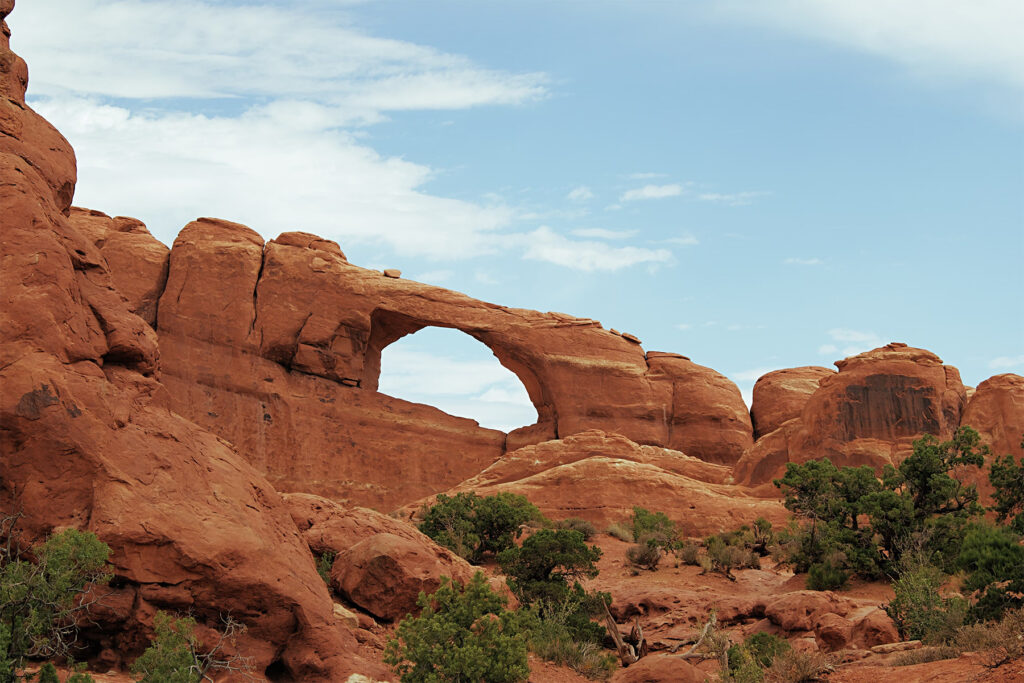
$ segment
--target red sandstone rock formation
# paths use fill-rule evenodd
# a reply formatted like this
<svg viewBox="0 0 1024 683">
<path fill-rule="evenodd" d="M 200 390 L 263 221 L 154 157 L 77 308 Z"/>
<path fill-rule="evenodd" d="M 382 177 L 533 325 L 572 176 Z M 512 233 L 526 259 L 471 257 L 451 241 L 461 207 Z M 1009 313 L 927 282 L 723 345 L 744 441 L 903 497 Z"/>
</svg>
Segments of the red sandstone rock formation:
<svg viewBox="0 0 1024 683">
<path fill-rule="evenodd" d="M 113 571 L 123 589 L 125 639 L 114 646 L 131 643 L 129 632 L 150 619 L 155 609 L 193 607 L 199 619 L 213 623 L 226 612 L 250 626 L 241 646 L 259 665 L 302 680 L 344 680 L 353 670 L 377 674 L 383 668 L 360 659 L 352 634 L 335 622 L 325 587 L 283 503 L 268 482 L 223 441 L 167 410 L 166 393 L 156 379 L 158 353 L 155 334 L 147 323 L 129 310 L 111 277 L 103 253 L 68 220 L 75 179 L 74 155 L 66 140 L 23 102 L 28 75 L 24 62 L 9 51 L 9 29 L 3 21 L 0 48 L 0 254 L 0 297 L 0 508 L 24 511 L 24 530 L 38 539 L 60 525 L 90 529 L 111 546 Z M 126 289 L 144 315 L 147 289 Z M 0 2 L 0 20 L 12 10 L 13 1 Z"/>
<path fill-rule="evenodd" d="M 981 434 L 983 442 L 989 444 L 994 455 L 1012 454 L 1016 457 L 1024 456 L 1024 447 L 1021 442 L 1024 438 L 1024 376 L 1006 373 L 994 376 L 980 383 L 967 405 L 962 418 L 962 424 L 971 426 Z"/>
<path fill-rule="evenodd" d="M 933 434 L 942 439 L 949 439 L 960 423 L 965 401 L 965 390 L 956 368 L 946 365 L 932 352 L 894 343 L 838 362 L 839 373 L 821 378 L 819 387 L 806 402 L 799 417 L 788 421 L 758 440 L 737 464 L 734 473 L 737 481 L 754 486 L 762 485 L 783 474 L 785 463 L 828 457 L 838 466 L 868 465 L 880 470 L 884 464 L 897 464 L 911 452 L 913 441 L 924 434 Z"/>
<path fill-rule="evenodd" d="M 507 450 L 595 427 L 624 434 L 638 442 L 678 448 L 709 462 L 733 464 L 752 442 L 752 428 L 738 389 L 726 377 L 676 354 L 644 353 L 638 344 L 603 329 L 594 321 L 486 304 L 455 292 L 407 280 L 391 278 L 349 264 L 336 244 L 305 233 L 286 233 L 267 243 L 245 226 L 214 219 L 199 219 L 181 230 L 164 269 L 164 248 L 131 219 L 112 219 L 81 210 L 72 217 L 124 272 L 125 296 L 134 309 L 148 314 L 153 291 L 162 290 L 154 323 L 160 339 L 162 377 L 176 411 L 231 442 L 281 490 L 309 491 L 341 501 L 388 509 L 451 486 L 483 469 Z M 523 382 L 538 411 L 539 422 L 507 434 L 376 392 L 382 349 L 403 336 L 430 325 L 461 329 L 487 345 Z"/>
<path fill-rule="evenodd" d="M 828 368 L 813 366 L 777 370 L 768 373 L 758 379 L 753 388 L 751 414 L 755 440 L 774 431 L 785 422 L 799 416 L 810 397 L 817 390 L 822 379 L 835 374 L 835 371 Z"/>
<path fill-rule="evenodd" d="M 779 503 L 750 497 L 744 489 L 730 484 L 729 468 L 705 462 L 673 450 L 652 446 L 641 446 L 620 435 L 591 430 L 558 440 L 521 448 L 506 455 L 478 475 L 449 490 L 449 494 L 471 490 L 482 496 L 507 491 L 524 495 L 550 518 L 582 517 L 600 526 L 629 520 L 636 505 L 663 512 L 679 524 L 684 535 L 699 536 L 736 528 L 761 516 L 780 524 L 788 515 Z M 421 502 L 406 507 L 406 514 L 414 515 L 420 510 Z"/>
</svg>

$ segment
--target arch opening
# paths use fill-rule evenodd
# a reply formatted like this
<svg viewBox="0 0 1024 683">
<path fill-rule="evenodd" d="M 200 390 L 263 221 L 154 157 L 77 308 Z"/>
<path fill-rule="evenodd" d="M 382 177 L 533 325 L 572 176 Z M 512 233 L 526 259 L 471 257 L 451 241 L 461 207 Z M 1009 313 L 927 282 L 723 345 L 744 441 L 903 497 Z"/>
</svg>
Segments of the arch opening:
<svg viewBox="0 0 1024 683">
<path fill-rule="evenodd" d="M 520 377 L 502 364 L 488 346 L 468 333 L 456 329 L 419 325 L 404 326 L 404 334 L 381 348 L 377 390 L 390 396 L 435 407 L 449 414 L 476 420 L 481 426 L 506 432 L 539 422 L 537 409 Z"/>
</svg>

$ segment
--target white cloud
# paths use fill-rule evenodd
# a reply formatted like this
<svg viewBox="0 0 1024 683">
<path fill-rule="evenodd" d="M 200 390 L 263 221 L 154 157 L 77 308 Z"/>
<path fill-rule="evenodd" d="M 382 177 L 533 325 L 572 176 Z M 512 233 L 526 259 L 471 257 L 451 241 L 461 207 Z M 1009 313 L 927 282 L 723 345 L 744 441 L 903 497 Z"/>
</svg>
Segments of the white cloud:
<svg viewBox="0 0 1024 683">
<path fill-rule="evenodd" d="M 729 377 L 735 381 L 753 382 L 769 372 L 778 369 L 773 367 L 760 367 L 733 373 Z"/>
<path fill-rule="evenodd" d="M 574 201 L 585 201 L 591 199 L 595 196 L 589 187 L 585 186 L 579 186 L 571 190 L 567 195 L 567 199 Z"/>
<path fill-rule="evenodd" d="M 699 240 L 691 234 L 683 234 L 676 237 L 666 239 L 664 242 L 671 244 L 682 246 L 694 246 L 699 244 Z"/>
<path fill-rule="evenodd" d="M 169 243 L 184 224 L 198 216 L 216 216 L 246 223 L 268 238 L 295 228 L 317 233 L 346 245 L 370 243 L 389 247 L 399 254 L 455 260 L 496 251 L 498 234 L 516 220 L 516 210 L 493 198 L 475 202 L 429 195 L 423 188 L 436 172 L 431 167 L 376 153 L 358 127 L 382 120 L 390 110 L 447 109 L 527 103 L 547 95 L 545 75 L 534 73 L 510 73 L 481 67 L 465 57 L 404 41 L 376 37 L 353 25 L 344 12 L 323 3 L 234 5 L 188 0 L 53 0 L 20 4 L 11 17 L 16 50 L 32 64 L 30 103 L 66 135 L 75 148 L 80 167 L 75 203 L 144 220 L 157 237 Z"/>
<path fill-rule="evenodd" d="M 425 272 L 415 276 L 413 279 L 422 282 L 434 284 L 445 282 L 451 279 L 455 274 L 454 270 L 442 269 L 440 270 L 434 270 Z"/>
<path fill-rule="evenodd" d="M 643 263 L 665 263 L 671 260 L 671 252 L 664 249 L 649 249 L 630 246 L 614 247 L 602 242 L 592 241 L 574 241 L 556 233 L 546 226 L 542 226 L 532 232 L 516 238 L 523 241 L 525 248 L 525 258 L 547 262 L 584 271 L 592 271 L 599 270 L 612 271 Z"/>
<path fill-rule="evenodd" d="M 21 3 L 10 18 L 18 52 L 33 65 L 32 86 L 34 94 L 80 93 L 125 98 L 197 98 L 263 96 L 318 100 L 340 106 L 346 116 L 373 119 L 378 111 L 413 109 L 454 109 L 485 104 L 523 103 L 546 95 L 544 74 L 512 74 L 479 67 L 466 58 L 408 42 L 371 36 L 349 25 L 345 15 L 311 5 L 221 5 L 194 1 L 84 0 Z"/>
<path fill-rule="evenodd" d="M 1019 367 L 1024 367 L 1024 355 L 1019 355 L 1014 357 L 998 357 L 989 362 L 989 367 L 995 369 L 1009 369 Z"/>
<path fill-rule="evenodd" d="M 619 231 L 599 228 L 587 228 L 583 229 L 575 229 L 571 231 L 571 234 L 578 237 L 614 240 L 626 239 L 637 234 L 638 230 L 623 230 Z"/>
<path fill-rule="evenodd" d="M 283 103 L 253 109 L 235 118 L 171 112 L 142 114 L 80 98 L 51 98 L 33 103 L 40 113 L 58 126 L 75 147 L 79 161 L 79 178 L 75 203 L 144 220 L 158 237 L 168 242 L 184 224 L 198 216 L 216 216 L 245 223 L 268 238 L 287 230 L 301 229 L 336 240 L 343 246 L 353 243 L 387 244 L 399 254 L 416 254 L 438 259 L 463 258 L 494 250 L 494 232 L 510 224 L 514 211 L 501 205 L 487 206 L 430 195 L 419 189 L 433 174 L 429 167 L 381 155 L 344 130 L 326 127 L 320 107 L 309 103 Z"/>
<path fill-rule="evenodd" d="M 701 193 L 697 195 L 697 200 L 733 206 L 749 205 L 755 198 L 768 195 L 771 193 L 760 191 L 744 191 L 746 192 L 728 193 Z"/>
<path fill-rule="evenodd" d="M 817 257 L 809 258 L 789 257 L 784 260 L 784 263 L 788 265 L 801 265 L 806 266 L 819 265 L 823 263 L 823 261 Z"/>
<path fill-rule="evenodd" d="M 632 173 L 625 176 L 629 179 L 638 180 L 642 180 L 658 178 L 665 177 L 666 174 L 662 173 L 652 172 L 639 172 L 637 173 Z"/>
<path fill-rule="evenodd" d="M 844 357 L 852 356 L 884 345 L 885 343 L 880 336 L 873 332 L 839 328 L 832 328 L 827 333 L 833 343 L 823 344 L 818 350 L 820 354 L 827 355 L 839 352 Z"/>
<path fill-rule="evenodd" d="M 683 330 L 683 331 L 691 329 L 694 326 L 691 324 L 683 323 L 679 323 L 674 326 L 676 329 Z"/>
<path fill-rule="evenodd" d="M 415 402 L 434 406 L 450 414 L 476 419 L 481 425 L 506 431 L 537 422 L 537 413 L 524 387 L 517 377 L 493 358 L 464 360 L 437 353 L 422 347 L 413 336 L 386 348 L 382 354 L 381 373 L 379 389 L 382 393 Z"/>
<path fill-rule="evenodd" d="M 998 82 L 1024 89 L 1024 4 L 1017 0 L 856 0 L 730 0 L 715 6 L 714 10 L 738 21 L 753 22 L 876 55 L 898 62 L 915 74 L 932 81 L 941 82 L 953 78 Z"/>
<path fill-rule="evenodd" d="M 620 201 L 630 201 L 656 199 L 672 197 L 681 195 L 683 192 L 683 186 L 679 184 L 656 185 L 650 184 L 640 188 L 630 189 L 621 195 Z"/>
</svg>

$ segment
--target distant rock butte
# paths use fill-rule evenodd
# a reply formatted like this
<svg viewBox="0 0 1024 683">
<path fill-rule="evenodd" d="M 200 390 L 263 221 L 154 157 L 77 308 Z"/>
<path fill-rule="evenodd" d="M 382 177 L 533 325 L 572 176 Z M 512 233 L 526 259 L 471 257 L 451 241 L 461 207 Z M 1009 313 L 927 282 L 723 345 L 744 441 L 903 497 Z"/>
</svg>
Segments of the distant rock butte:
<svg viewBox="0 0 1024 683">
<path fill-rule="evenodd" d="M 737 482 L 754 486 L 766 484 L 784 473 L 786 463 L 828 457 L 837 465 L 868 465 L 879 470 L 886 464 L 897 464 L 911 452 L 913 441 L 926 433 L 947 440 L 960 425 L 966 399 L 966 391 L 956 368 L 946 365 L 933 353 L 899 343 L 894 343 L 837 362 L 838 373 L 821 376 L 818 387 L 806 400 L 799 414 L 758 439 L 735 466 L 734 475 Z M 780 412 L 778 420 L 787 415 Z"/>
</svg>

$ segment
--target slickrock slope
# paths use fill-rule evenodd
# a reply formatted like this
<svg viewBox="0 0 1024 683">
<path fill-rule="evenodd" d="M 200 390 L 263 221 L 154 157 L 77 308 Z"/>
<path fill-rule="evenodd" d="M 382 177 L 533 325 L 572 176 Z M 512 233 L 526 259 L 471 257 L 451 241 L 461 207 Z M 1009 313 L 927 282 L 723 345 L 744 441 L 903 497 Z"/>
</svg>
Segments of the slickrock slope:
<svg viewBox="0 0 1024 683">
<path fill-rule="evenodd" d="M 90 529 L 111 546 L 120 608 L 107 611 L 118 623 L 99 658 L 111 664 L 139 649 L 139 631 L 157 608 L 194 609 L 199 619 L 214 624 L 228 611 L 250 627 L 241 644 L 262 671 L 304 680 L 343 680 L 352 672 L 377 674 L 383 667 L 360 659 L 353 635 L 335 621 L 329 597 L 288 511 L 269 483 L 223 441 L 168 411 L 155 371 L 159 359 L 155 334 L 144 320 L 131 312 L 115 288 L 102 253 L 67 220 L 75 181 L 75 159 L 67 140 L 23 102 L 28 73 L 24 62 L 10 51 L 8 25 L 3 21 L 0 50 L 0 262 L 0 509 L 24 512 L 23 527 L 30 538 L 39 538 L 61 525 Z M 0 20 L 14 8 L 11 0 L 0 1 Z"/>
<path fill-rule="evenodd" d="M 305 233 L 286 233 L 267 243 L 246 226 L 215 219 L 199 219 L 182 229 L 164 265 L 162 246 L 134 221 L 76 209 L 71 220 L 88 233 L 110 263 L 119 264 L 114 280 L 126 283 L 125 295 L 134 311 L 151 312 L 152 291 L 163 290 L 155 307 L 163 376 L 174 410 L 230 441 L 280 490 L 313 492 L 336 500 L 388 509 L 450 487 L 480 471 L 508 450 L 593 428 L 621 433 L 638 442 L 676 448 L 709 462 L 733 464 L 753 442 L 749 415 L 736 386 L 722 375 L 676 354 L 645 352 L 633 339 L 605 330 L 595 321 L 488 304 L 449 290 L 391 277 L 349 264 L 337 244 Z M 426 326 L 458 328 L 482 342 L 522 381 L 538 411 L 539 422 L 507 434 L 377 392 L 382 350 L 389 344 Z"/>
<path fill-rule="evenodd" d="M 912 441 L 927 433 L 947 440 L 960 424 L 967 394 L 956 368 L 946 365 L 933 353 L 898 343 L 892 344 L 837 362 L 838 373 L 821 378 L 818 389 L 807 400 L 799 416 L 758 439 L 736 466 L 734 474 L 738 482 L 754 486 L 768 482 L 784 473 L 784 464 L 828 456 L 837 465 L 868 465 L 879 469 L 886 464 L 896 464 L 912 450 Z"/>
<path fill-rule="evenodd" d="M 507 491 L 524 495 L 550 518 L 582 517 L 600 526 L 629 520 L 636 505 L 663 512 L 678 523 L 684 535 L 699 536 L 737 528 L 761 516 L 780 524 L 788 515 L 779 502 L 750 497 L 746 489 L 729 484 L 730 472 L 727 466 L 711 464 L 670 449 L 639 445 L 620 435 L 591 430 L 562 439 L 525 447 L 508 454 L 476 476 L 447 492 L 473 491 L 482 496 Z M 419 511 L 421 502 L 407 507 L 404 512 L 412 517 Z"/>
</svg>

